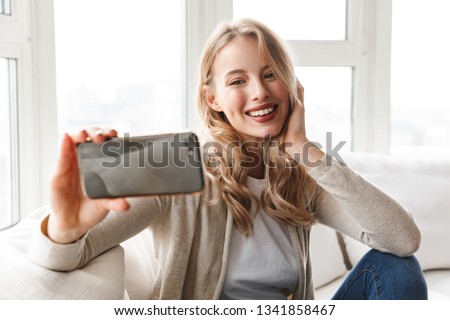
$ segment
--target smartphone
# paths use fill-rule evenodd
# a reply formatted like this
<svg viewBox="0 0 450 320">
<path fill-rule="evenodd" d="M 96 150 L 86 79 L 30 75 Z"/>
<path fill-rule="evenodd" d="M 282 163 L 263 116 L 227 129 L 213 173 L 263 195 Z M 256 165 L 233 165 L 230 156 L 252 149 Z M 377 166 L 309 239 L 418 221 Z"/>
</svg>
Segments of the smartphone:
<svg viewBox="0 0 450 320">
<path fill-rule="evenodd" d="M 77 146 L 77 156 L 83 191 L 88 198 L 109 198 L 154 195 L 191 193 L 200 192 L 204 186 L 204 179 L 200 148 L 197 136 L 192 131 L 166 134 L 130 137 L 112 138 L 100 144 L 91 142 L 82 143 Z"/>
</svg>

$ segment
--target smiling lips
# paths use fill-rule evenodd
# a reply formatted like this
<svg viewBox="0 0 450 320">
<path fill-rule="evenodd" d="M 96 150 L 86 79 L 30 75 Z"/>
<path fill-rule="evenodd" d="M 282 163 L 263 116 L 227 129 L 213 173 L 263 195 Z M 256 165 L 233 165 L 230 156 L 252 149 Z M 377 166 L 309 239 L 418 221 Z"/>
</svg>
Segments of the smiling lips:
<svg viewBox="0 0 450 320">
<path fill-rule="evenodd" d="M 270 113 L 273 112 L 274 108 L 272 107 L 270 107 L 268 108 L 256 111 L 252 111 L 248 113 L 250 116 L 255 117 L 262 116 Z"/>
<path fill-rule="evenodd" d="M 276 103 L 275 105 L 261 109 L 247 112 L 245 113 L 248 115 L 253 119 L 259 122 L 263 122 L 268 121 L 274 118 L 275 116 L 278 105 Z"/>
</svg>

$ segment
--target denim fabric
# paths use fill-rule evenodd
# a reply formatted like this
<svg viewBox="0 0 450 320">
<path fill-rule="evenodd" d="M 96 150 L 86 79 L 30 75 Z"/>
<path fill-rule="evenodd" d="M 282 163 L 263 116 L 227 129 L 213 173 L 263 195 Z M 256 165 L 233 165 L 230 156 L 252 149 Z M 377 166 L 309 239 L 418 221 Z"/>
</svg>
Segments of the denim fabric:
<svg viewBox="0 0 450 320">
<path fill-rule="evenodd" d="M 372 249 L 364 255 L 361 259 L 352 269 L 346 279 L 332 298 L 334 300 L 428 300 L 427 285 L 421 267 L 414 256 L 401 258 L 391 254 L 385 253 Z"/>
</svg>

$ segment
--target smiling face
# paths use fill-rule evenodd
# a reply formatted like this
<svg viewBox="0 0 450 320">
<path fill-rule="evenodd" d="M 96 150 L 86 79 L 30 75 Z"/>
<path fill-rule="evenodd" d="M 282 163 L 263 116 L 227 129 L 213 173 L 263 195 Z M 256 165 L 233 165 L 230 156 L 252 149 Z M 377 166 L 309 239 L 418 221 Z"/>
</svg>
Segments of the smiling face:
<svg viewBox="0 0 450 320">
<path fill-rule="evenodd" d="M 223 112 L 231 125 L 248 141 L 253 140 L 260 140 L 268 135 L 277 136 L 282 130 L 289 112 L 289 92 L 285 85 L 275 74 L 260 54 L 256 40 L 250 37 L 236 37 L 218 53 L 212 66 L 212 72 L 213 76 L 212 83 L 207 90 L 206 99 L 209 107 L 218 112 Z"/>
</svg>

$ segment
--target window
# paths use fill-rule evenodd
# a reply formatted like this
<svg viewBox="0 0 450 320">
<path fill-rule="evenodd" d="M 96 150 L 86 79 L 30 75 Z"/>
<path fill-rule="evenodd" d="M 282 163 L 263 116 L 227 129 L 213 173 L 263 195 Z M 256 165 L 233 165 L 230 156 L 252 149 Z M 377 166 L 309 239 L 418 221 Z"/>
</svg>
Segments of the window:
<svg viewBox="0 0 450 320">
<path fill-rule="evenodd" d="M 59 134 L 76 131 L 93 126 L 114 128 L 122 134 L 126 133 L 137 134 L 177 131 L 186 127 L 186 108 L 182 94 L 184 82 L 184 64 L 183 60 L 184 48 L 184 4 L 183 0 L 161 1 L 135 0 L 125 2 L 114 0 L 72 0 L 55 2 L 55 28 Z"/>
<path fill-rule="evenodd" d="M 10 1 L 8 0 L 0 0 L 0 14 L 4 14 L 7 15 L 11 14 L 10 7 Z"/>
<path fill-rule="evenodd" d="M 351 41 L 347 41 L 353 34 L 347 35 L 347 0 L 321 0 L 317 1 L 303 0 L 233 0 L 233 20 L 246 17 L 256 19 L 266 24 L 291 44 L 296 66 L 296 74 L 305 89 L 306 126 L 309 139 L 322 145 L 325 149 L 327 142 L 335 145 L 342 141 L 346 143 L 341 150 L 350 151 L 352 146 L 352 110 L 353 68 L 357 67 L 357 61 L 344 61 L 337 55 L 329 55 L 337 47 L 347 46 L 347 53 L 351 48 Z M 326 132 L 331 132 L 331 136 L 327 136 Z"/>
<path fill-rule="evenodd" d="M 307 114 L 314 123 L 315 139 L 322 145 L 326 145 L 326 132 L 332 131 L 333 141 L 347 141 L 345 148 L 354 151 L 387 153 L 389 149 L 389 99 L 390 53 L 391 1 L 353 0 L 244 0 L 194 0 L 188 2 L 188 12 L 194 15 L 202 29 L 188 25 L 188 38 L 191 33 L 189 29 L 202 32 L 197 39 L 204 40 L 218 22 L 228 21 L 245 17 L 257 19 L 266 24 L 287 41 L 291 48 L 297 73 L 304 85 L 308 104 L 313 106 L 324 105 L 323 96 L 328 94 L 326 90 L 341 92 L 339 106 L 339 119 L 344 119 L 339 129 L 336 122 L 324 121 L 328 115 L 315 116 Z M 326 86 L 312 78 L 320 78 L 326 79 L 339 78 L 339 82 Z M 323 91 L 322 95 L 308 96 L 308 92 L 317 90 L 307 86 L 318 85 Z M 311 68 L 309 72 L 300 72 L 300 68 Z M 191 50 L 194 55 L 199 52 L 198 47 Z M 331 111 L 335 111 L 335 105 L 330 105 Z M 317 137 L 319 131 L 323 137 Z M 194 59 L 188 59 L 191 64 Z"/>
<path fill-rule="evenodd" d="M 293 52 L 297 75 L 305 87 L 307 127 L 311 140 L 326 146 L 325 132 L 332 131 L 334 146 L 340 141 L 348 141 L 344 148 L 365 152 L 394 153 L 441 153 L 449 148 L 449 117 L 445 110 L 450 104 L 447 94 L 450 52 L 445 44 L 450 26 L 445 14 L 449 9 L 446 1 L 430 0 L 194 0 L 151 1 L 145 0 L 98 0 L 34 1 L 0 0 L 0 130 L 5 138 L 0 144 L 0 228 L 15 222 L 19 209 L 21 218 L 40 205 L 48 203 L 48 182 L 56 159 L 58 136 L 94 125 L 114 127 L 123 133 L 137 134 L 150 132 L 173 131 L 188 127 L 196 130 L 199 125 L 195 104 L 198 61 L 204 42 L 218 23 L 246 16 L 262 20 L 287 40 Z"/>
<path fill-rule="evenodd" d="M 263 22 L 285 39 L 290 40 L 344 40 L 346 37 L 346 0 L 280 0 L 276 1 L 270 0 L 233 0 L 233 18 L 237 19 L 246 17 L 250 17 L 259 20 Z"/>
<path fill-rule="evenodd" d="M 352 97 L 352 68 L 346 67 L 296 67 L 296 74 L 302 83 L 305 89 L 305 120 L 307 128 L 308 138 L 312 141 L 320 143 L 325 150 L 327 143 L 331 144 L 334 148 L 341 142 L 345 143 L 340 151 L 351 151 L 351 131 L 352 125 L 351 121 Z M 327 137 L 325 132 L 330 132 L 333 134 Z"/>
<path fill-rule="evenodd" d="M 450 49 L 448 45 L 450 22 L 447 16 L 450 9 L 450 2 L 437 0 L 394 0 L 393 4 L 392 31 L 392 65 L 391 148 L 391 153 L 396 154 L 450 154 L 450 115 L 448 111 L 450 104 L 450 98 L 448 94 L 450 67 Z"/>
<path fill-rule="evenodd" d="M 18 76 L 18 63 L 20 56 L 17 44 L 20 40 L 18 30 L 17 13 L 18 9 L 16 5 L 12 13 L 11 5 L 14 4 L 7 0 L 0 0 L 0 137 L 0 230 L 8 227 L 18 222 L 20 213 L 19 190 L 18 135 L 19 137 L 18 118 L 18 100 L 19 90 L 18 85 L 19 81 Z"/>
<path fill-rule="evenodd" d="M 48 189 L 47 183 L 49 176 L 45 169 L 53 163 L 44 159 L 46 154 L 51 160 L 54 156 L 53 150 L 48 148 L 55 143 L 44 133 L 51 130 L 52 126 L 51 116 L 55 113 L 39 107 L 52 105 L 51 101 L 46 99 L 47 93 L 44 89 L 45 85 L 53 86 L 51 66 L 53 62 L 41 64 L 43 56 L 44 62 L 53 58 L 53 41 L 51 32 L 41 33 L 43 25 L 52 25 L 53 18 L 43 13 L 52 11 L 51 0 L 34 1 L 0 0 L 0 36 L 0 130 L 2 138 L 0 142 L 0 229 L 13 225 L 17 221 L 48 201 L 43 195 Z M 52 132 L 50 136 L 56 136 Z"/>
<path fill-rule="evenodd" d="M 17 111 L 16 97 L 17 93 L 16 80 L 16 62 L 14 59 L 0 58 L 0 91 L 3 95 L 0 95 L 0 134 L 2 138 L 0 141 L 0 230 L 9 226 L 17 222 L 18 218 L 17 185 L 18 181 L 17 176 L 17 152 L 16 148 L 17 142 Z"/>
</svg>

